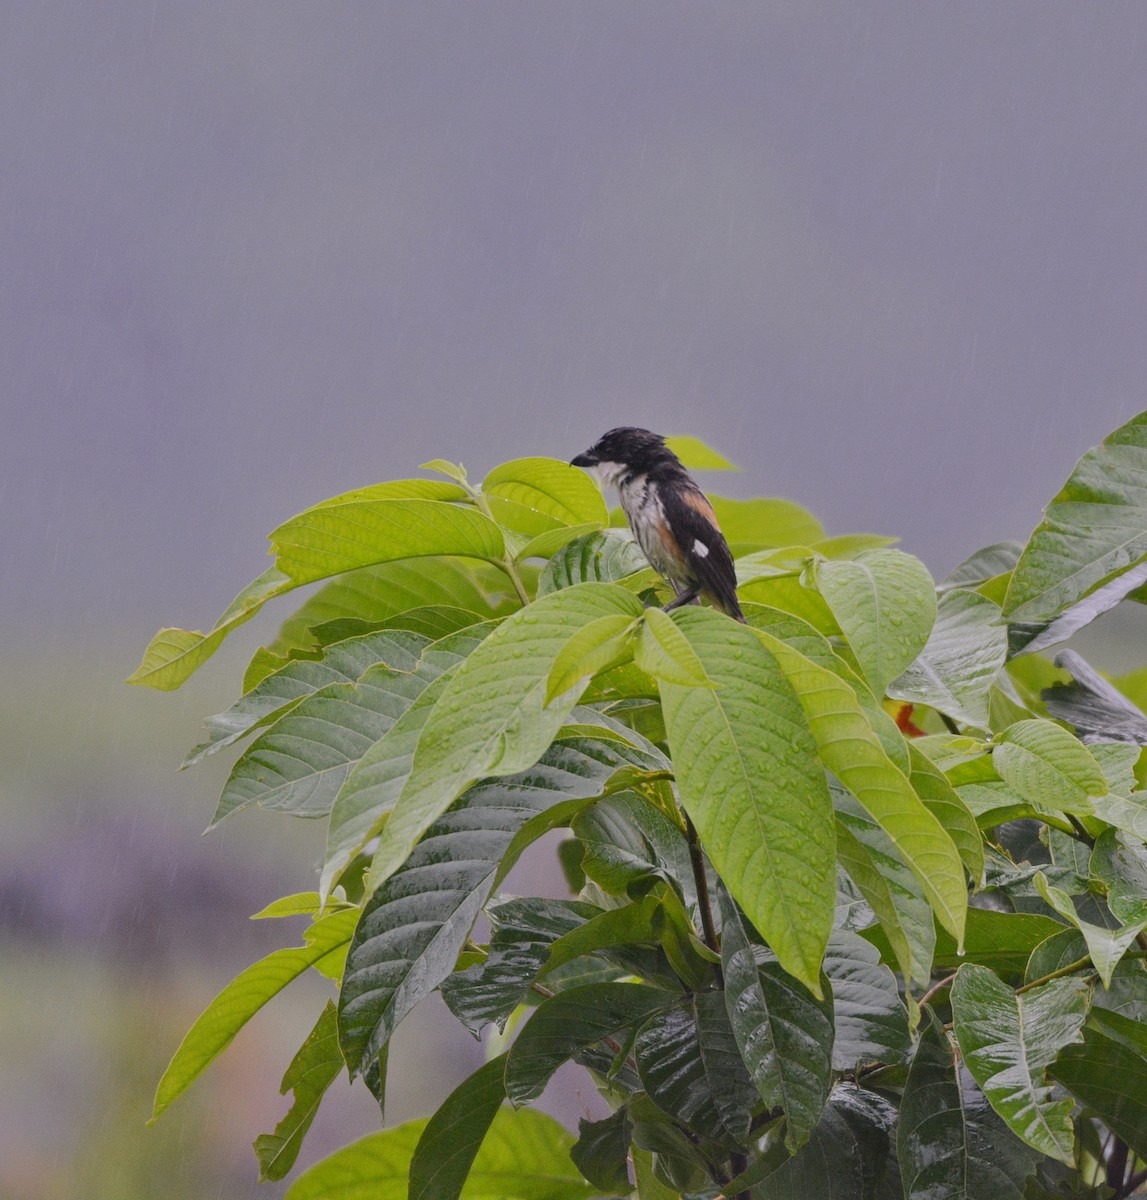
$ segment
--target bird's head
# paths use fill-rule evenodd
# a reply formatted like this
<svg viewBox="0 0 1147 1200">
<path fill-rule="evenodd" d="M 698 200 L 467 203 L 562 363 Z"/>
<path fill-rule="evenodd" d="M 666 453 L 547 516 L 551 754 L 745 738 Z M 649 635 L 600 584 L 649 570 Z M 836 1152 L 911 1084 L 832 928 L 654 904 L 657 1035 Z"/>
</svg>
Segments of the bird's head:
<svg viewBox="0 0 1147 1200">
<path fill-rule="evenodd" d="M 633 427 L 618 427 L 605 434 L 587 450 L 571 460 L 571 465 L 584 468 L 595 474 L 602 484 L 617 486 L 628 478 L 647 473 L 659 466 L 679 463 L 675 455 L 666 447 L 664 437 L 645 429 Z"/>
</svg>

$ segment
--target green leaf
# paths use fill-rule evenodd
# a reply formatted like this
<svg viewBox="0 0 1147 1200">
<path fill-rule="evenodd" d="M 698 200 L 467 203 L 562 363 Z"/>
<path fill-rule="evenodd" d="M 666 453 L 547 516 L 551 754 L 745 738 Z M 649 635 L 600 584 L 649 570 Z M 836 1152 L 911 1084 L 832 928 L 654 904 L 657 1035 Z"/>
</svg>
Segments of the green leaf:
<svg viewBox="0 0 1147 1200">
<path fill-rule="evenodd" d="M 241 1028 L 264 1004 L 295 978 L 346 943 L 350 938 L 358 913 L 354 908 L 334 913 L 315 922 L 306 932 L 304 947 L 278 949 L 246 969 L 219 993 L 192 1026 L 176 1051 L 157 1087 L 151 1122 L 155 1120 L 202 1072 L 230 1043 Z"/>
<path fill-rule="evenodd" d="M 351 683 L 331 683 L 294 704 L 247 748 L 231 770 L 212 820 L 212 828 L 231 815 L 254 804 L 270 810 L 312 817 L 328 814 L 349 771 L 373 743 L 385 733 L 422 688 L 420 655 L 430 642 L 415 633 L 374 634 L 373 652 L 386 656 Z"/>
<path fill-rule="evenodd" d="M 966 1064 L 990 1103 L 1017 1136 L 1038 1151 L 1071 1166 L 1074 1162 L 1074 1138 L 1070 1100 L 1054 1100 L 1045 1071 L 1063 1046 L 1082 1040 L 1082 1024 L 1087 1013 L 1089 989 L 1081 979 L 1060 978 L 1018 995 L 987 968 L 966 963 L 959 968 L 951 994 L 954 1031 Z"/>
<path fill-rule="evenodd" d="M 823 526 L 811 513 L 793 502 L 777 498 L 759 498 L 748 500 L 739 500 L 709 495 L 720 526 L 735 556 L 764 548 L 807 544 L 825 537 Z"/>
<path fill-rule="evenodd" d="M 597 531 L 601 527 L 593 522 L 570 526 L 561 526 L 534 536 L 514 554 L 515 562 L 521 562 L 533 558 L 548 559 L 570 543 Z"/>
<path fill-rule="evenodd" d="M 1079 737 L 1103 737 L 1140 745 L 1147 744 L 1147 715 L 1073 650 L 1063 650 L 1056 658 L 1056 665 L 1070 672 L 1073 678 L 1068 683 L 1056 682 L 1041 691 L 1041 696 L 1051 717 L 1071 723 Z"/>
<path fill-rule="evenodd" d="M 943 930 L 937 936 L 935 964 L 937 970 L 953 970 L 966 961 L 989 967 L 998 973 L 1022 972 L 1031 953 L 1045 939 L 1063 928 L 1060 923 L 1042 913 L 1000 912 L 989 909 L 969 908 L 963 953 L 958 952 L 955 943 Z"/>
<path fill-rule="evenodd" d="M 545 1113 L 499 1109 L 492 1124 L 475 1158 L 461 1193 L 462 1200 L 589 1200 L 595 1193 L 568 1161 L 574 1138 Z M 285 1200 L 407 1200 L 409 1163 L 428 1122 L 417 1120 L 367 1136 L 339 1150 L 300 1176 L 286 1194 Z"/>
<path fill-rule="evenodd" d="M 207 718 L 208 739 L 190 752 L 182 765 L 188 767 L 223 749 L 254 730 L 271 724 L 303 700 L 324 688 L 334 684 L 353 685 L 371 666 L 384 661 L 396 670 L 407 671 L 412 669 L 425 642 L 421 636 L 404 632 L 376 631 L 339 641 L 326 647 L 319 658 L 295 658 L 267 676 L 224 712 Z"/>
<path fill-rule="evenodd" d="M 919 560 L 900 551 L 887 549 L 864 552 L 852 560 L 823 560 L 814 567 L 817 587 L 831 609 L 869 684 L 878 696 L 883 695 L 889 683 L 910 665 L 925 647 L 937 615 L 935 588 L 929 572 Z"/>
<path fill-rule="evenodd" d="M 370 746 L 351 769 L 336 796 L 330 814 L 325 857 L 320 879 L 320 893 L 325 897 L 341 873 L 372 837 L 377 835 L 379 825 L 396 802 L 409 771 L 421 731 L 450 676 L 481 641 L 492 626 L 482 625 L 454 634 L 425 648 L 417 670 L 402 680 L 404 708 L 384 734 Z"/>
<path fill-rule="evenodd" d="M 580 537 L 561 548 L 542 571 L 538 585 L 538 597 L 586 582 L 616 582 L 648 566 L 646 559 L 629 533 L 610 529 Z"/>
<path fill-rule="evenodd" d="M 592 1122 L 584 1118 L 579 1119 L 579 1139 L 570 1152 L 570 1157 L 581 1172 L 593 1185 L 607 1195 L 628 1195 L 630 1190 L 627 1160 L 629 1155 L 632 1126 L 626 1107 L 623 1107 L 606 1118 Z"/>
<path fill-rule="evenodd" d="M 1083 1045 L 1068 1045 L 1048 1069 L 1048 1074 L 1068 1089 L 1081 1103 L 1094 1112 L 1115 1135 L 1123 1139 L 1140 1159 L 1147 1160 L 1147 1025 L 1112 1012 L 1094 1008 L 1083 1032 Z"/>
<path fill-rule="evenodd" d="M 1093 812 L 1092 798 L 1106 796 L 1108 789 L 1102 771 L 1086 747 L 1060 726 L 1046 720 L 1034 719 L 1017 722 L 996 735 L 992 763 L 1002 779 L 1028 802 L 1060 811 L 1087 815 Z"/>
<path fill-rule="evenodd" d="M 985 582 L 1013 569 L 1023 549 L 1023 544 L 1015 541 L 1004 541 L 981 548 L 964 560 L 946 577 L 939 583 L 937 590 L 942 594 L 958 588 L 975 588 Z"/>
<path fill-rule="evenodd" d="M 887 940 L 891 957 L 908 983 L 926 987 L 930 981 L 936 934 L 931 910 L 921 884 L 885 832 L 844 788 L 833 786 L 832 793 L 836 814 L 838 856 L 842 865 L 872 909 Z"/>
<path fill-rule="evenodd" d="M 786 1142 L 792 1152 L 805 1142 L 821 1115 L 830 1087 L 833 1034 L 833 1000 L 827 987 L 822 1001 L 784 971 L 766 948 L 751 944 L 739 914 L 723 888 L 719 890 L 719 902 L 722 921 L 722 960 L 728 1016 L 741 1054 L 755 1088 L 767 1107 L 783 1109 L 786 1115 Z"/>
<path fill-rule="evenodd" d="M 975 817 L 943 773 L 920 751 L 910 741 L 909 748 L 911 766 L 910 781 L 920 799 L 950 835 L 966 868 L 977 886 L 983 880 L 984 864 L 983 842 Z"/>
<path fill-rule="evenodd" d="M 453 1090 L 431 1119 L 422 1133 L 410 1164 L 409 1200 L 457 1200 L 482 1143 L 505 1098 L 504 1072 L 506 1055 L 492 1059 Z"/>
<path fill-rule="evenodd" d="M 260 1134 L 253 1145 L 260 1165 L 260 1181 L 282 1179 L 295 1163 L 303 1140 L 312 1123 L 320 1102 L 327 1089 L 344 1067 L 338 1045 L 335 1005 L 328 1001 L 313 1029 L 288 1067 L 282 1081 L 281 1094 L 293 1089 L 294 1100 L 289 1111 L 277 1125 L 273 1134 Z"/>
<path fill-rule="evenodd" d="M 462 464 L 456 464 L 440 458 L 436 458 L 419 465 L 420 469 L 435 471 L 444 475 L 460 484 L 465 485 L 467 480 L 467 474 Z"/>
<path fill-rule="evenodd" d="M 1147 414 L 1143 412 L 1109 436 L 1101 445 L 1087 452 L 1074 468 L 1066 484 L 1046 508 L 1044 519 L 1032 534 L 1013 573 L 1003 607 L 1006 620 L 1032 622 L 1051 619 L 1115 575 L 1136 565 L 1147 553 Z"/>
<path fill-rule="evenodd" d="M 496 562 L 503 558 L 506 550 L 502 532 L 492 520 L 476 510 L 436 500 L 410 499 L 365 499 L 326 503 L 307 510 L 275 529 L 270 536 L 277 568 L 299 585 L 391 560 L 425 556 L 456 555 Z"/>
<path fill-rule="evenodd" d="M 656 678 L 686 687 L 714 687 L 705 673 L 704 667 L 687 639 L 669 615 L 656 608 L 646 608 L 640 629 L 635 654 L 637 665 Z"/>
<path fill-rule="evenodd" d="M 612 614 L 592 621 L 578 629 L 573 633 L 557 656 L 549 673 L 544 701 L 547 705 L 579 683 L 585 684 L 592 676 L 632 657 L 641 619 L 625 614 Z"/>
<path fill-rule="evenodd" d="M 890 1103 L 875 1093 L 845 1082 L 835 1088 L 818 1124 L 799 1153 L 781 1165 L 754 1190 L 754 1196 L 762 1200 L 872 1200 L 879 1196 L 898 1195 L 892 1137 L 897 1112 Z"/>
<path fill-rule="evenodd" d="M 1090 862 L 1091 875 L 1102 883 L 1107 891 L 1107 903 L 1115 918 L 1127 925 L 1147 920 L 1147 849 L 1140 840 L 1131 838 L 1123 831 L 1107 827 L 1100 834 L 1095 843 Z"/>
<path fill-rule="evenodd" d="M 374 891 L 365 905 L 348 954 L 339 1005 L 340 1037 L 344 1055 L 352 1071 L 363 1071 L 410 1009 L 450 974 L 477 915 L 489 895 L 500 866 L 517 833 L 532 817 L 565 799 L 598 795 L 603 784 L 626 758 L 626 748 L 615 741 L 556 741 L 527 772 L 505 779 L 488 779 L 469 789 L 450 809 L 433 823 L 405 862 Z"/>
<path fill-rule="evenodd" d="M 804 582 L 804 576 L 784 575 L 768 578 L 756 578 L 740 587 L 739 592 L 742 602 L 750 602 L 777 609 L 801 619 L 825 637 L 839 636 L 841 631 L 830 608 L 818 591 Z"/>
<path fill-rule="evenodd" d="M 496 497 L 525 506 L 569 526 L 588 523 L 604 526 L 608 521 L 608 513 L 603 497 L 593 480 L 583 471 L 557 459 L 535 457 L 516 459 L 498 466 L 487 475 L 482 484 L 482 492 L 488 497 Z"/>
<path fill-rule="evenodd" d="M 958 938 L 962 937 L 967 901 L 963 867 L 951 837 L 923 804 L 902 771 L 889 759 L 852 689 L 843 680 L 761 629 L 756 632 L 776 657 L 793 684 L 807 715 L 823 764 L 839 778 L 888 835 L 897 853 L 914 871 L 939 921 Z"/>
<path fill-rule="evenodd" d="M 688 435 L 672 435 L 665 438 L 665 444 L 678 458 L 688 470 L 707 470 L 740 471 L 741 469 L 698 438 Z"/>
<path fill-rule="evenodd" d="M 283 625 L 269 650 L 283 656 L 298 647 L 310 648 L 316 644 L 315 628 L 335 620 L 359 620 L 376 627 L 412 609 L 437 605 L 462 608 L 482 619 L 504 615 L 521 607 L 506 574 L 486 562 L 444 557 L 389 562 L 338 576 L 315 592 Z M 245 690 L 253 685 L 245 681 Z"/>
<path fill-rule="evenodd" d="M 819 993 L 821 960 L 831 927 L 835 898 L 834 835 L 828 791 L 802 709 L 784 672 L 758 640 L 759 634 L 707 609 L 678 610 L 673 616 L 716 688 L 688 687 L 660 680 L 665 721 L 681 798 L 718 873 L 788 971 Z"/>
<path fill-rule="evenodd" d="M 127 680 L 129 684 L 149 686 L 161 690 L 176 690 L 203 664 L 207 661 L 230 632 L 252 618 L 267 601 L 296 587 L 297 583 L 275 568 L 270 568 L 244 589 L 232 602 L 207 634 L 175 628 L 161 629 L 152 639 L 139 666 Z"/>
<path fill-rule="evenodd" d="M 866 550 L 882 549 L 899 542 L 899 538 L 882 535 L 859 533 L 824 538 L 813 542 L 808 548 L 816 554 L 826 559 L 851 558 Z"/>
<path fill-rule="evenodd" d="M 423 728 L 406 783 L 384 829 L 369 879 L 374 886 L 404 861 L 424 830 L 471 784 L 484 776 L 504 776 L 523 770 L 538 760 L 576 703 L 580 689 L 576 686 L 548 705 L 543 705 L 547 681 L 557 656 L 575 631 L 602 616 L 620 614 L 636 617 L 642 612 L 640 602 L 625 590 L 610 584 L 585 584 L 541 599 L 503 621 L 458 669 L 444 689 Z"/>
<path fill-rule="evenodd" d="M 724 994 L 712 991 L 695 993 L 678 1001 L 674 1006 L 649 1018 L 638 1031 L 634 1043 L 634 1056 L 642 1086 L 654 1104 L 704 1137 L 741 1144 L 748 1136 L 751 1109 L 756 1101 L 756 1092 L 744 1065 L 726 1010 Z"/>
<path fill-rule="evenodd" d="M 914 662 L 889 684 L 887 694 L 893 698 L 932 707 L 960 723 L 983 729 L 987 729 L 989 694 L 1005 661 L 1007 649 L 1007 631 L 999 622 L 1000 610 L 992 601 L 972 591 L 956 590 L 943 595 L 939 602 L 936 621 L 925 646 Z"/>
<path fill-rule="evenodd" d="M 537 1098 L 556 1069 L 569 1059 L 621 1030 L 638 1026 L 651 1014 L 674 1004 L 678 995 L 639 983 L 603 983 L 568 989 L 543 1001 L 526 1024 L 510 1049 L 505 1078 L 507 1095 L 516 1106 Z"/>
<path fill-rule="evenodd" d="M 1013 1136 L 989 1106 L 985 1097 L 967 1076 L 958 1079 L 951 1046 L 937 1019 L 928 1013 L 901 1100 L 897 1142 L 905 1200 L 1023 1200 L 1025 1181 L 1036 1165 L 1036 1154 Z"/>
<path fill-rule="evenodd" d="M 832 1068 L 839 1072 L 853 1071 L 866 1062 L 902 1063 L 907 1061 L 911 1050 L 907 1011 L 898 993 L 896 979 L 888 967 L 880 963 L 878 950 L 857 934 L 835 929 L 830 939 L 823 967 L 832 988 L 835 1035 L 832 1047 Z"/>
<path fill-rule="evenodd" d="M 387 629 L 402 629 L 417 633 L 436 641 L 458 632 L 484 623 L 485 618 L 474 612 L 454 606 L 444 605 L 429 605 L 414 608 L 384 619 L 380 626 Z"/>
<path fill-rule="evenodd" d="M 1084 920 L 1079 916 L 1071 896 L 1063 890 L 1048 883 L 1043 873 L 1038 872 L 1034 880 L 1037 889 L 1049 905 L 1082 933 L 1093 963 L 1105 987 L 1110 985 L 1113 973 L 1120 960 L 1142 931 L 1147 928 L 1147 916 L 1130 924 L 1111 930 Z"/>
</svg>

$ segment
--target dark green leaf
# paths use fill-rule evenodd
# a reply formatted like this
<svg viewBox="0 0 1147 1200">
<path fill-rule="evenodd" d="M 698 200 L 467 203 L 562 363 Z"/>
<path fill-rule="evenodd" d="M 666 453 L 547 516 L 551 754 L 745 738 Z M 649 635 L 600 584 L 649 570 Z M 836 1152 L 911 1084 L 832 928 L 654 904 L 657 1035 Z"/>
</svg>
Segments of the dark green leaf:
<svg viewBox="0 0 1147 1200">
<path fill-rule="evenodd" d="M 833 1037 L 833 996 L 826 986 L 824 1000 L 817 1000 L 800 982 L 788 975 L 766 949 L 751 943 L 738 911 L 722 888 L 718 896 L 722 923 L 722 960 L 728 1016 L 742 1057 L 756 1090 L 767 1107 L 783 1109 L 787 1117 L 786 1140 L 792 1151 L 802 1144 L 818 1121 L 829 1091 Z"/>
<path fill-rule="evenodd" d="M 1056 658 L 1056 665 L 1070 672 L 1074 679 L 1069 683 L 1056 683 L 1042 691 L 1042 697 L 1051 715 L 1072 725 L 1080 737 L 1097 738 L 1147 745 L 1147 715 L 1102 676 L 1074 651 L 1064 650 Z"/>
<path fill-rule="evenodd" d="M 579 1120 L 579 1139 L 570 1152 L 570 1157 L 581 1172 L 592 1184 L 606 1194 L 628 1195 L 630 1189 L 627 1158 L 629 1153 L 632 1128 L 627 1109 L 623 1107 L 609 1117 L 592 1122 L 583 1118 Z"/>
<path fill-rule="evenodd" d="M 835 1032 L 832 1053 L 832 1068 L 837 1071 L 850 1071 L 873 1060 L 888 1063 L 906 1062 L 911 1048 L 907 1011 L 898 993 L 896 979 L 888 967 L 880 963 L 878 951 L 867 941 L 854 933 L 838 930 L 831 935 L 823 966 L 832 988 Z"/>
<path fill-rule="evenodd" d="M 628 533 L 613 530 L 594 533 L 569 543 L 554 555 L 541 574 L 538 585 L 538 597 L 585 582 L 615 582 L 648 566 L 647 562 L 636 543 Z"/>
<path fill-rule="evenodd" d="M 479 1149 L 505 1097 L 504 1074 L 505 1054 L 491 1060 L 455 1088 L 426 1125 L 415 1149 L 409 1168 L 409 1200 L 457 1200 Z"/>
<path fill-rule="evenodd" d="M 1038 1151 L 1072 1166 L 1074 1159 L 1074 1137 L 1070 1101 L 1053 1099 L 1045 1070 L 1064 1046 L 1082 1040 L 1081 1030 L 1088 1006 L 1089 989 L 1083 981 L 1073 978 L 1057 979 L 1018 995 L 987 968 L 966 963 L 959 969 L 951 994 L 954 1029 L 965 1062 L 994 1109 L 1021 1139 Z"/>
<path fill-rule="evenodd" d="M 332 1001 L 328 1001 L 315 1026 L 288 1067 L 282 1081 L 281 1094 L 294 1090 L 294 1100 L 289 1111 L 277 1125 L 273 1134 L 262 1134 L 255 1140 L 254 1147 L 260 1166 L 260 1181 L 282 1179 L 294 1164 L 303 1140 L 312 1123 L 324 1093 L 344 1067 L 343 1060 L 338 1046 L 336 1009 Z"/>
<path fill-rule="evenodd" d="M 633 1046 L 638 1072 L 644 1090 L 658 1106 L 704 1138 L 740 1144 L 748 1137 L 750 1111 L 757 1101 L 756 1092 L 743 1064 L 726 1009 L 725 996 L 720 992 L 700 992 L 684 998 L 670 1009 L 651 1016 L 639 1029 Z"/>
<path fill-rule="evenodd" d="M 1121 922 L 1131 924 L 1147 920 L 1147 849 L 1142 842 L 1117 829 L 1105 828 L 1097 839 L 1090 860 L 1091 874 L 1103 884 L 1107 891 L 1107 903 L 1113 915 Z"/>
<path fill-rule="evenodd" d="M 1004 541 L 981 548 L 960 563 L 938 586 L 937 590 L 942 593 L 959 588 L 973 588 L 1013 568 L 1018 560 L 1024 544 L 1014 541 Z"/>
<path fill-rule="evenodd" d="M 340 1040 L 351 1070 L 361 1070 L 387 1041 L 403 1015 L 450 974 L 475 917 L 487 899 L 502 860 L 519 829 L 534 815 L 567 798 L 596 793 L 621 760 L 618 742 L 556 742 L 535 766 L 512 778 L 487 780 L 468 790 L 447 813 L 435 821 L 405 863 L 374 892 L 365 907 L 348 956 L 340 1003 Z"/>
<path fill-rule="evenodd" d="M 515 1104 L 522 1104 L 539 1097 L 552 1073 L 566 1061 L 611 1035 L 640 1025 L 650 1014 L 672 1005 L 677 998 L 673 993 L 637 983 L 604 983 L 569 989 L 543 1001 L 523 1028 L 510 1050 L 506 1073 L 506 1093 Z"/>
<path fill-rule="evenodd" d="M 1037 1154 L 1012 1135 L 968 1076 L 957 1079 L 952 1048 L 937 1019 L 929 1014 L 922 1024 L 922 1033 L 903 1093 L 897 1137 L 897 1146 L 906 1200 L 1022 1200 L 1025 1180 L 1036 1164 Z"/>
</svg>

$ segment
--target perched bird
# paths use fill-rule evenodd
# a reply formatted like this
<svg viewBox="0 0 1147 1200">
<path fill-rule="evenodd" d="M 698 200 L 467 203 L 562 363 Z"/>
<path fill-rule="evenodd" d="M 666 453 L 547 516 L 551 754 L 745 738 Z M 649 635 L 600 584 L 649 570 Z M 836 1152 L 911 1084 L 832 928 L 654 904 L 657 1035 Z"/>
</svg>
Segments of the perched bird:
<svg viewBox="0 0 1147 1200">
<path fill-rule="evenodd" d="M 641 428 L 621 427 L 607 432 L 590 448 L 573 459 L 571 464 L 594 472 L 601 483 L 615 487 L 632 532 L 650 564 L 670 583 L 677 595 L 665 610 L 695 602 L 701 593 L 726 614 L 744 623 L 745 619 L 737 599 L 735 570 L 731 553 L 710 503 L 661 436 Z"/>
</svg>

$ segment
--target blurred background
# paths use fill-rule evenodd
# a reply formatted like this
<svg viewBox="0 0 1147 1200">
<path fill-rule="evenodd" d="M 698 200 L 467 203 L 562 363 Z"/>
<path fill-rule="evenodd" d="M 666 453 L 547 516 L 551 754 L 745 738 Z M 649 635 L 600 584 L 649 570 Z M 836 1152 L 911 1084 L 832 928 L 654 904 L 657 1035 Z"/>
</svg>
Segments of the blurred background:
<svg viewBox="0 0 1147 1200">
<path fill-rule="evenodd" d="M 245 919 L 275 897 L 314 886 L 320 827 L 248 813 L 203 839 L 227 763 L 175 774 L 204 717 L 236 695 L 244 662 L 287 611 L 264 612 L 178 694 L 122 686 L 157 626 L 204 627 L 266 563 L 264 534 L 288 516 L 331 493 L 407 473 L 433 455 L 464 461 L 474 475 L 519 454 L 571 456 L 616 423 L 698 435 L 745 466 L 743 475 L 705 480 L 718 491 L 789 496 L 817 512 L 830 530 L 895 533 L 938 574 L 987 541 L 1026 536 L 1080 454 L 1147 402 L 1147 8 L 1131 3 L 706 2 L 571 0 L 348 4 L 45 0 L 6 6 L 0 43 L 0 646 L 0 1198 L 278 1197 L 282 1185 L 258 1185 L 249 1143 L 287 1110 L 277 1083 L 328 991 L 317 977 L 278 997 L 153 1131 L 143 1128 L 155 1082 L 186 1027 L 223 983 L 252 959 L 300 936 L 296 924 Z M 388 1122 L 430 1111 L 483 1050 L 424 1006 L 401 1029 L 392 1058 Z M 337 1085 L 324 1104 L 300 1164 L 376 1126 L 379 1113 L 363 1089 Z M 1144 663 L 1142 611 L 1106 622 L 1089 647 L 1101 667 Z M 592 1101 L 580 1079 L 564 1075 L 547 1102 L 568 1121 Z"/>
</svg>

